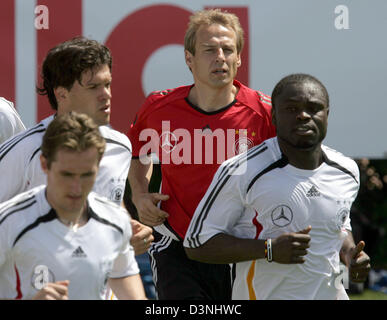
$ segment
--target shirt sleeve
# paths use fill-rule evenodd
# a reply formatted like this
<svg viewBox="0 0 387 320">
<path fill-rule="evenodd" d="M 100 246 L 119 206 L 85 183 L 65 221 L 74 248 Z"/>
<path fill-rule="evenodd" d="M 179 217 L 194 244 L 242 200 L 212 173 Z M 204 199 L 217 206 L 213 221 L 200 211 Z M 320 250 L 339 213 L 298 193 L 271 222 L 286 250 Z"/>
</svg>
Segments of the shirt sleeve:
<svg viewBox="0 0 387 320">
<path fill-rule="evenodd" d="M 245 206 L 245 201 L 243 196 L 241 175 L 238 174 L 238 170 L 242 164 L 244 157 L 234 157 L 222 164 L 218 169 L 205 195 L 200 202 L 195 212 L 191 221 L 184 240 L 184 247 L 196 248 L 202 245 L 211 238 L 219 233 L 232 234 L 233 228 L 243 213 Z"/>
<path fill-rule="evenodd" d="M 9 226 L 6 220 L 4 220 L 4 215 L 1 204 L 0 206 L 0 271 L 1 273 L 1 268 L 6 262 L 7 261 L 10 248 L 10 243 L 8 233 L 8 228 Z"/>
<path fill-rule="evenodd" d="M 354 184 L 353 191 L 351 199 L 352 200 L 351 207 L 357 196 L 360 188 L 360 174 L 359 169 L 355 161 L 351 161 L 352 165 L 351 171 L 353 172 L 355 180 L 358 183 Z M 349 231 L 352 231 L 351 222 L 351 220 L 350 213 L 344 224 L 344 228 Z"/>
<path fill-rule="evenodd" d="M 14 146 L 6 143 L 9 141 L 7 141 L 0 146 L 0 174 L 2 183 L 0 183 L 0 203 L 6 201 L 10 199 L 16 195 L 24 191 L 24 184 L 26 172 L 23 153 L 20 149 L 18 144 Z"/>
<path fill-rule="evenodd" d="M 130 240 L 132 233 L 129 216 L 128 216 L 125 225 L 126 225 L 123 236 L 123 241 L 120 252 L 114 262 L 112 271 L 109 278 L 121 278 L 137 274 L 139 273 L 139 270 L 137 262 L 135 258 L 135 253 L 133 248 L 130 244 Z M 127 213 L 124 214 L 129 215 Z"/>
<path fill-rule="evenodd" d="M 25 130 L 25 127 L 23 123 L 16 113 L 11 111 L 7 112 L 7 109 L 3 110 L 0 110 L 0 144 L 20 132 Z M 11 102 L 7 102 L 9 104 L 9 108 L 13 108 L 13 104 Z M 0 101 L 0 103 L 6 103 L 6 102 Z"/>
<path fill-rule="evenodd" d="M 133 151 L 132 152 L 132 157 L 136 159 L 142 156 L 148 155 L 152 153 L 157 153 L 159 140 L 159 135 L 157 131 L 149 125 L 148 117 L 152 108 L 152 105 L 156 96 L 151 94 L 146 100 L 136 115 L 134 120 L 130 127 L 127 135 L 132 144 Z"/>
</svg>

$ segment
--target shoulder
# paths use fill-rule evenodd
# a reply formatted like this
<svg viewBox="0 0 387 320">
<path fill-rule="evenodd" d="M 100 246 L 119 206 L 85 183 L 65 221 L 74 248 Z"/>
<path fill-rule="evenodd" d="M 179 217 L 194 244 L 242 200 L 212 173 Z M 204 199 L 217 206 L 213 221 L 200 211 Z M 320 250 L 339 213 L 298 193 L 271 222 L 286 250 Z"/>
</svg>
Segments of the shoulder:
<svg viewBox="0 0 387 320">
<path fill-rule="evenodd" d="M 234 84 L 239 87 L 238 97 L 240 96 L 239 95 L 244 98 L 243 100 L 247 103 L 245 104 L 250 104 L 256 106 L 260 108 L 271 109 L 271 97 L 268 95 L 258 90 L 254 90 L 235 80 Z"/>
<path fill-rule="evenodd" d="M 254 90 L 250 88 L 235 80 L 234 84 L 239 87 L 239 91 L 237 95 L 237 100 L 253 110 L 255 112 L 266 116 L 270 114 L 271 110 L 271 97 L 265 94 L 260 91 Z"/>
<path fill-rule="evenodd" d="M 0 97 L 0 112 L 7 116 L 8 115 L 12 113 L 13 113 L 13 103 L 9 101 L 2 97 Z"/>
<path fill-rule="evenodd" d="M 358 166 L 356 162 L 354 160 L 338 151 L 327 146 L 323 145 L 322 144 L 322 149 L 324 153 L 326 158 L 325 161 L 327 164 L 337 168 L 346 173 L 347 173 L 355 178 L 355 179 L 359 184 L 359 175 L 360 175 Z"/>
<path fill-rule="evenodd" d="M 89 205 L 95 215 L 97 215 L 93 217 L 98 221 L 107 225 L 114 227 L 119 231 L 123 233 L 127 228 L 130 223 L 130 216 L 124 208 L 117 204 L 104 197 L 99 195 L 94 192 L 91 192 L 88 197 Z"/>
<path fill-rule="evenodd" d="M 185 98 L 190 90 L 191 86 L 182 86 L 171 89 L 161 90 L 151 92 L 148 96 L 146 100 L 150 103 L 153 103 L 157 101 L 161 102 L 162 101 L 169 101 L 173 99 L 178 99 Z"/>
<path fill-rule="evenodd" d="M 113 129 L 109 126 L 100 126 L 99 129 L 101 134 L 105 139 L 107 143 L 111 143 L 119 145 L 126 148 L 131 153 L 132 149 L 131 143 L 128 137 L 122 133 L 118 131 Z"/>
<path fill-rule="evenodd" d="M 4 142 L 0 147 L 0 161 L 7 156 L 11 156 L 13 160 L 18 159 L 29 159 L 35 152 L 40 150 L 42 139 L 45 132 L 48 124 L 51 120 L 47 124 L 47 119 L 46 119 L 34 126 L 12 137 Z M 17 156 L 14 155 L 17 154 Z"/>
<path fill-rule="evenodd" d="M 158 91 L 154 91 L 149 94 L 146 99 L 144 103 L 140 109 L 138 113 L 140 117 L 151 113 L 175 101 L 185 99 L 188 95 L 191 86 L 181 86 L 176 88 Z"/>
<path fill-rule="evenodd" d="M 40 211 L 42 211 L 42 207 L 46 207 L 42 202 L 42 197 L 44 197 L 44 192 L 45 186 L 39 186 L 18 195 L 0 204 L 0 227 L 4 227 L 9 226 L 16 230 L 21 230 L 25 226 L 30 224 L 37 219 L 41 215 L 45 213 Z"/>
<path fill-rule="evenodd" d="M 228 176 L 233 177 L 233 180 L 238 180 L 247 187 L 253 178 L 265 171 L 271 166 L 275 165 L 276 162 L 280 160 L 282 156 L 278 146 L 276 138 L 272 138 L 266 140 L 259 145 L 252 147 L 248 151 L 226 160 L 219 168 L 217 174 L 217 179 L 223 179 Z"/>
</svg>

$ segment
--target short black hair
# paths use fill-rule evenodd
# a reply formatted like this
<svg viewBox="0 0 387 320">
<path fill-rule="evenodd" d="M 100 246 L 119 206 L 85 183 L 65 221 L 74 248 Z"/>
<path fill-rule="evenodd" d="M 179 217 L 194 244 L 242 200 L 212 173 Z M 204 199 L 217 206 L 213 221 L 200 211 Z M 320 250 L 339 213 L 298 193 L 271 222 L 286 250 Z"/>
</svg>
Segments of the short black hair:
<svg viewBox="0 0 387 320">
<path fill-rule="evenodd" d="M 104 45 L 95 40 L 88 39 L 88 38 L 79 36 L 59 44 L 49 51 L 43 63 L 41 72 L 42 84 L 37 89 L 38 94 L 43 95 L 47 95 L 52 108 L 57 111 L 58 104 L 53 90 L 60 86 L 70 90 L 77 79 L 80 83 L 83 72 L 107 64 L 111 72 L 112 64 L 112 57 L 109 49 Z"/>
<path fill-rule="evenodd" d="M 295 74 L 291 74 L 281 79 L 276 85 L 273 91 L 271 96 L 271 100 L 273 108 L 275 108 L 275 101 L 277 97 L 281 94 L 285 86 L 287 86 L 291 84 L 292 83 L 299 84 L 311 82 L 317 84 L 322 90 L 327 102 L 327 106 L 329 109 L 329 96 L 328 92 L 326 88 L 322 83 L 322 82 L 315 77 L 311 75 L 302 73 L 297 73 Z"/>
</svg>

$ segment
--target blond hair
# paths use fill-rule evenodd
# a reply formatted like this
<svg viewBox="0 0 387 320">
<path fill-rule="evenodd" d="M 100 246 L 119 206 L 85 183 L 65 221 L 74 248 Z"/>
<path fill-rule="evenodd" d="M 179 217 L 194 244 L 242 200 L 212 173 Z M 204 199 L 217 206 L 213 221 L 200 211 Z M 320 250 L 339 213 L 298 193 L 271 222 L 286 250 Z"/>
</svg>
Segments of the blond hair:
<svg viewBox="0 0 387 320">
<path fill-rule="evenodd" d="M 226 12 L 223 12 L 219 9 L 210 9 L 196 12 L 190 16 L 190 19 L 184 40 L 184 46 L 185 50 L 189 51 L 193 55 L 195 55 L 196 35 L 197 31 L 201 25 L 206 25 L 219 24 L 227 28 L 231 29 L 235 32 L 237 39 L 236 43 L 237 49 L 237 53 L 240 54 L 243 48 L 244 42 L 244 32 L 240 24 L 239 18 L 234 14 Z"/>
</svg>

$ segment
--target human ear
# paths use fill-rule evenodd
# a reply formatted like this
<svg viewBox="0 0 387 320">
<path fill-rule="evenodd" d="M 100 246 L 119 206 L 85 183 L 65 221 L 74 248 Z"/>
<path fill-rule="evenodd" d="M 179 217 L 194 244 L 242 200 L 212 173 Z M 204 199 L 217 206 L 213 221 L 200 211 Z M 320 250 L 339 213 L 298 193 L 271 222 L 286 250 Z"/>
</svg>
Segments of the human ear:
<svg viewBox="0 0 387 320">
<path fill-rule="evenodd" d="M 183 51 L 185 52 L 185 61 L 188 67 L 191 67 L 192 61 L 193 56 L 192 53 L 187 50 Z"/>
<path fill-rule="evenodd" d="M 237 67 L 239 68 L 242 64 L 241 58 L 240 54 L 238 54 Z"/>
<path fill-rule="evenodd" d="M 42 167 L 43 172 L 47 174 L 48 168 L 48 164 L 47 160 L 43 155 L 42 153 L 40 156 L 41 169 Z"/>
</svg>

